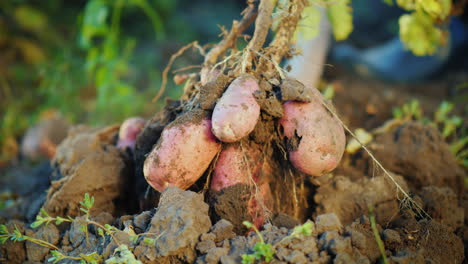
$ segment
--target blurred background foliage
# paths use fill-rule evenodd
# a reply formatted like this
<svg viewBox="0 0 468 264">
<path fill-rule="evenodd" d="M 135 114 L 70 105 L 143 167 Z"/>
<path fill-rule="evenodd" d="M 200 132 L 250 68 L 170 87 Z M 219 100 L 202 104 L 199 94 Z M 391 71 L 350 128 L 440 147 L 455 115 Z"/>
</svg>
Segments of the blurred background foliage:
<svg viewBox="0 0 468 264">
<path fill-rule="evenodd" d="M 81 122 L 96 125 L 118 122 L 132 115 L 150 116 L 162 106 L 162 102 L 152 103 L 151 99 L 159 89 L 161 74 L 171 54 L 188 42 L 198 39 L 203 44 L 214 41 L 219 32 L 218 24 L 229 26 L 233 18 L 238 17 L 243 7 L 243 1 L 218 1 L 206 0 L 193 2 L 189 0 L 78 0 L 71 1 L 58 0 L 7 0 L 0 3 L 0 163 L 9 159 L 18 152 L 17 140 L 29 126 L 56 111 L 73 123 Z M 180 65 L 189 65 L 201 62 L 201 58 L 194 55 L 178 59 Z M 176 98 L 181 91 L 170 81 L 165 96 Z"/>
</svg>

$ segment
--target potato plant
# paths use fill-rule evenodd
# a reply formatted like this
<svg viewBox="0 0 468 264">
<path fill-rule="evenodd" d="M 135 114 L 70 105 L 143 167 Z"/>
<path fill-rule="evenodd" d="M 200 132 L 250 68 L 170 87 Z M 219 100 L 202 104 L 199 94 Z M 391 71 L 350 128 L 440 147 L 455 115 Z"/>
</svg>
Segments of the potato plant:
<svg viewBox="0 0 468 264">
<path fill-rule="evenodd" d="M 143 174 L 149 185 L 159 192 L 172 185 L 184 189 L 200 189 L 200 180 L 210 190 L 208 194 L 213 204 L 227 202 L 233 206 L 258 228 L 270 217 L 272 212 L 281 212 L 287 207 L 296 209 L 300 206 L 284 206 L 291 201 L 304 199 L 291 196 L 296 188 L 303 189 L 304 181 L 310 176 L 320 176 L 333 170 L 338 165 L 345 148 L 344 130 L 336 117 L 329 112 L 331 105 L 316 88 L 297 80 L 279 67 L 280 62 L 293 52 L 292 41 L 303 10 L 310 2 L 302 0 L 277 3 L 264 0 L 249 4 L 241 21 L 234 23 L 232 28 L 216 46 L 202 52 L 206 56 L 200 74 L 185 75 L 184 93 L 176 109 L 167 109 L 165 114 L 152 121 L 163 124 L 164 128 L 152 150 L 144 156 Z M 273 26 L 272 13 L 277 10 L 297 10 L 275 23 L 276 36 L 268 46 L 264 45 L 269 29 Z M 236 40 L 255 18 L 255 31 L 252 38 L 244 49 L 239 52 L 236 48 Z M 215 210 L 219 216 L 235 222 L 230 216 Z M 192 46 L 202 49 L 195 41 Z M 286 212 L 297 216 L 298 212 Z"/>
</svg>

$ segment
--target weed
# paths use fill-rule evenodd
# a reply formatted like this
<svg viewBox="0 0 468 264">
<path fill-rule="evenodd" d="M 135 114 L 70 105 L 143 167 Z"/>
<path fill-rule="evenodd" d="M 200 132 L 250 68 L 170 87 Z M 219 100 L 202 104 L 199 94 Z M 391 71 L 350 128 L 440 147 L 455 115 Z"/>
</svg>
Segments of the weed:
<svg viewBox="0 0 468 264">
<path fill-rule="evenodd" d="M 105 261 L 106 264 L 142 264 L 142 262 L 137 260 L 136 258 L 128 247 L 127 245 L 120 245 L 116 250 L 115 248 L 114 254 L 113 256 Z"/>
<path fill-rule="evenodd" d="M 423 111 L 418 100 L 414 99 L 413 99 L 407 103 L 404 104 L 400 107 L 395 107 L 392 112 L 394 120 L 395 119 L 407 121 L 412 120 L 422 120 L 423 116 Z"/>
<path fill-rule="evenodd" d="M 310 236 L 313 232 L 314 226 L 312 221 L 308 221 L 302 225 L 296 226 L 291 234 L 285 237 L 278 242 L 274 245 L 269 244 L 265 243 L 264 239 L 258 229 L 251 223 L 247 221 L 242 222 L 246 227 L 255 231 L 261 242 L 257 242 L 252 249 L 253 253 L 251 254 L 242 254 L 242 264 L 253 264 L 256 260 L 261 261 L 270 262 L 273 258 L 276 251 L 276 247 L 280 244 L 287 239 L 295 237 L 306 236 Z"/>
<path fill-rule="evenodd" d="M 68 218 L 64 218 L 59 216 L 55 217 L 50 216 L 43 208 L 41 208 L 40 213 L 36 216 L 36 220 L 31 224 L 31 228 L 36 228 L 44 224 L 47 225 L 51 222 L 53 222 L 56 224 L 54 225 L 59 225 L 64 222 L 73 222 L 74 219 L 68 216 Z"/>
<path fill-rule="evenodd" d="M 23 234 L 21 232 L 16 225 L 14 229 L 11 233 L 8 229 L 7 226 L 2 224 L 1 226 L 0 224 L 0 244 L 3 244 L 10 240 L 14 242 L 19 242 L 28 241 L 35 244 L 52 249 L 53 249 L 57 250 L 58 248 L 54 245 L 48 242 L 43 240 L 30 237 Z"/>
<path fill-rule="evenodd" d="M 102 256 L 100 256 L 97 252 L 93 252 L 89 254 L 80 254 L 78 257 L 68 256 L 65 255 L 56 250 L 52 250 L 51 253 L 52 257 L 48 259 L 49 262 L 56 263 L 63 260 L 79 260 L 81 264 L 98 264 L 102 262 Z"/>
<path fill-rule="evenodd" d="M 255 263 L 255 260 L 263 260 L 267 262 L 270 262 L 273 258 L 273 254 L 274 256 L 275 252 L 272 245 L 270 244 L 266 244 L 264 241 L 263 237 L 255 225 L 247 221 L 242 222 L 247 228 L 252 229 L 255 231 L 260 240 L 260 242 L 258 242 L 254 245 L 252 254 L 246 254 L 242 255 L 242 264 L 251 264 Z"/>
<path fill-rule="evenodd" d="M 373 210 L 372 206 L 369 206 L 369 217 L 372 229 L 380 252 L 382 257 L 382 260 L 384 264 L 388 264 L 389 263 L 386 256 L 384 244 L 380 237 L 376 224 L 375 216 L 373 214 Z"/>
</svg>

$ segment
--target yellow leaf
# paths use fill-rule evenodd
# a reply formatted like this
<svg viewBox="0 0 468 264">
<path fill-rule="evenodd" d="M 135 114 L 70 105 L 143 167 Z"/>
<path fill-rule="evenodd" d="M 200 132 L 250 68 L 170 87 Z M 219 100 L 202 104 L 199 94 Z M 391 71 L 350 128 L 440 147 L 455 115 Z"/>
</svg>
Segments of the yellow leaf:
<svg viewBox="0 0 468 264">
<path fill-rule="evenodd" d="M 354 154 L 356 152 L 361 148 L 361 144 L 359 144 L 358 140 L 363 144 L 364 146 L 373 140 L 373 135 L 361 128 L 357 128 L 359 129 L 356 129 L 354 134 L 355 134 L 357 138 L 358 139 L 357 141 L 356 138 L 352 138 L 348 143 L 346 147 L 346 152 L 350 154 Z"/>
<path fill-rule="evenodd" d="M 21 5 L 15 9 L 14 13 L 14 17 L 16 21 L 23 29 L 34 32 L 38 32 L 44 30 L 47 26 L 47 19 L 45 15 L 40 11 L 32 7 L 25 5 Z"/>
<path fill-rule="evenodd" d="M 20 37 L 16 38 L 15 38 L 13 42 L 17 46 L 21 53 L 25 61 L 30 64 L 36 64 L 40 63 L 44 61 L 46 57 L 41 47 L 40 47 L 35 43 L 27 39 Z"/>
<path fill-rule="evenodd" d="M 352 9 L 350 5 L 350 0 L 329 0 L 329 6 L 327 12 L 329 20 L 332 26 L 333 32 L 335 39 L 339 41 L 346 39 L 353 30 L 352 17 Z"/>
<path fill-rule="evenodd" d="M 412 51 L 415 55 L 420 56 L 431 55 L 435 53 L 439 45 L 443 43 L 443 37 L 442 30 L 435 26 L 430 16 L 420 12 L 412 12 L 414 13 L 402 15 L 399 20 L 400 34 L 400 38 L 406 48 Z"/>
<path fill-rule="evenodd" d="M 320 28 L 320 18 L 321 14 L 319 9 L 313 6 L 308 6 L 304 8 L 302 13 L 300 22 L 299 22 L 295 32 L 293 40 L 294 42 L 299 39 L 306 41 L 314 38 L 318 35 Z"/>
</svg>

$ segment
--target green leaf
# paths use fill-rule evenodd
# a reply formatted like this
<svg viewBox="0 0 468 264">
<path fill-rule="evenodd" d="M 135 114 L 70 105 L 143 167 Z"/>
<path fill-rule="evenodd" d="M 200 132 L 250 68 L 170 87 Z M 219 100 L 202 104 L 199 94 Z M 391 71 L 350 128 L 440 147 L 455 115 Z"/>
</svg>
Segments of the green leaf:
<svg viewBox="0 0 468 264">
<path fill-rule="evenodd" d="M 302 225 L 296 226 L 293 231 L 293 233 L 297 234 L 301 234 L 306 236 L 310 236 L 312 234 L 314 226 L 313 222 L 309 221 L 308 221 Z"/>
<path fill-rule="evenodd" d="M 42 209 L 41 207 L 39 217 L 41 214 L 46 217 L 50 217 L 50 216 L 43 207 Z"/>
<path fill-rule="evenodd" d="M 255 253 L 254 252 L 255 257 L 257 260 L 261 260 L 262 258 L 263 257 L 265 261 L 269 262 L 270 261 L 273 259 L 274 253 L 275 253 L 271 244 L 268 244 L 259 242 L 257 243 L 256 243 L 253 249 L 254 249 Z"/>
<path fill-rule="evenodd" d="M 145 244 L 150 245 L 154 245 L 155 243 L 155 239 L 149 238 L 144 238 L 144 240 L 143 240 Z"/>
<path fill-rule="evenodd" d="M 138 240 L 139 237 L 136 235 L 132 235 L 131 234 L 130 239 L 133 244 L 137 244 Z"/>
<path fill-rule="evenodd" d="M 50 252 L 52 256 L 52 257 L 48 259 L 48 263 L 49 262 L 57 263 L 59 261 L 63 258 L 61 253 L 56 250 L 51 250 Z"/>
<path fill-rule="evenodd" d="M 43 221 L 41 220 L 37 220 L 35 221 L 30 225 L 33 229 L 38 227 L 42 225 L 43 223 Z"/>
<path fill-rule="evenodd" d="M 443 101 L 438 108 L 434 114 L 434 121 L 439 123 L 442 122 L 447 119 L 449 113 L 453 110 L 454 106 L 454 104 L 446 101 Z"/>
<path fill-rule="evenodd" d="M 39 10 L 27 5 L 19 5 L 14 11 L 14 18 L 20 27 L 27 30 L 34 32 L 39 32 L 46 29 L 47 25 L 47 16 Z"/>
<path fill-rule="evenodd" d="M 91 0 L 87 2 L 84 13 L 82 28 L 80 39 L 80 44 L 85 48 L 91 47 L 90 46 L 92 38 L 105 35 L 109 30 L 109 28 L 106 21 L 109 15 L 109 8 L 105 0 Z"/>
<path fill-rule="evenodd" d="M 468 145 L 468 136 L 466 136 L 450 144 L 450 151 L 455 155 L 462 150 L 465 146 L 466 145 Z"/>
<path fill-rule="evenodd" d="M 59 225 L 65 221 L 66 219 L 63 218 L 59 216 L 57 216 L 55 224 L 58 225 Z"/>
<path fill-rule="evenodd" d="M 383 0 L 384 3 L 390 6 L 393 6 L 393 0 Z"/>
<path fill-rule="evenodd" d="M 247 221 L 243 221 L 242 224 L 248 228 L 250 229 L 254 227 L 254 226 L 251 222 Z"/>
<path fill-rule="evenodd" d="M 394 108 L 392 111 L 393 118 L 396 119 L 402 119 L 403 117 L 403 112 L 401 108 Z"/>
<path fill-rule="evenodd" d="M 251 264 L 255 263 L 255 256 L 250 254 L 243 254 L 242 257 L 242 264 Z"/>
<path fill-rule="evenodd" d="M 338 41 L 346 39 L 353 30 L 352 15 L 352 9 L 350 5 L 350 0 L 330 0 L 327 2 L 331 5 L 327 9 L 327 14 L 333 30 L 333 34 L 336 40 Z"/>
<path fill-rule="evenodd" d="M 454 131 L 455 133 L 456 128 L 462 124 L 463 120 L 458 116 L 453 116 L 453 117 L 448 120 L 447 119 L 444 123 L 444 126 L 442 134 L 444 138 L 450 136 Z"/>
<path fill-rule="evenodd" d="M 7 239 L 8 241 L 8 236 L 4 236 L 0 237 L 0 244 L 2 244 L 6 243 Z"/>
<path fill-rule="evenodd" d="M 0 226 L 0 234 L 7 234 L 9 233 L 7 228 L 6 225 L 2 224 Z"/>
<path fill-rule="evenodd" d="M 436 27 L 430 16 L 420 12 L 412 12 L 414 13 L 403 15 L 399 18 L 400 38 L 406 48 L 418 56 L 425 56 L 434 54 L 439 46 L 443 43 L 443 34 L 442 30 Z"/>
</svg>

